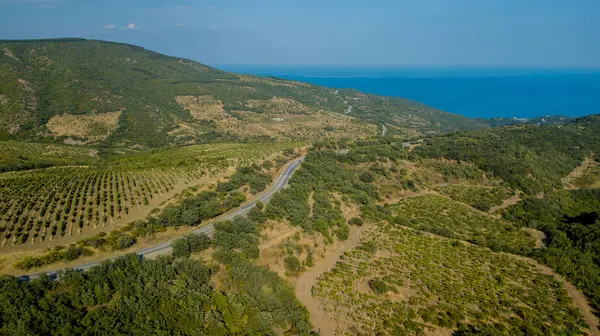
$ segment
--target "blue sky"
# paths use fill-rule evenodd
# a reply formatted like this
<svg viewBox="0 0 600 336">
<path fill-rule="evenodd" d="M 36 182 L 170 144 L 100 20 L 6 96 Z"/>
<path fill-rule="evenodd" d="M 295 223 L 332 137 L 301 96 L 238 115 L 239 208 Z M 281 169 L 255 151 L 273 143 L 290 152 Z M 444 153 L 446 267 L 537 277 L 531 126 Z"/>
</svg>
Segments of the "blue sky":
<svg viewBox="0 0 600 336">
<path fill-rule="evenodd" d="M 291 0 L 196 0 L 190 1 L 156 0 L 0 0 L 0 39 L 63 37 L 80 37 L 118 41 L 134 44 L 171 55 L 189 58 L 211 65 L 342 65 L 385 66 L 455 66 L 600 67 L 600 1 L 596 0 Z"/>
</svg>

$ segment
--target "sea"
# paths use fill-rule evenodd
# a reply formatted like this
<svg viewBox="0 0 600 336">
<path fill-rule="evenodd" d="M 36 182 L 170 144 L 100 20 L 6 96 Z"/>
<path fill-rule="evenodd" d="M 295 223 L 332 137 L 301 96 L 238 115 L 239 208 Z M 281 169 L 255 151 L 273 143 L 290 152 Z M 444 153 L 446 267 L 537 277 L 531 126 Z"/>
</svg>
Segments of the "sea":
<svg viewBox="0 0 600 336">
<path fill-rule="evenodd" d="M 417 101 L 442 110 L 474 118 L 512 117 L 517 118 L 528 118 L 555 115 L 576 117 L 600 113 L 600 69 L 538 69 L 516 68 L 395 68 L 312 66 L 231 66 L 218 66 L 223 70 L 241 73 L 282 78 L 307 82 L 336 89 L 351 88 L 374 94 L 401 97 Z"/>
</svg>

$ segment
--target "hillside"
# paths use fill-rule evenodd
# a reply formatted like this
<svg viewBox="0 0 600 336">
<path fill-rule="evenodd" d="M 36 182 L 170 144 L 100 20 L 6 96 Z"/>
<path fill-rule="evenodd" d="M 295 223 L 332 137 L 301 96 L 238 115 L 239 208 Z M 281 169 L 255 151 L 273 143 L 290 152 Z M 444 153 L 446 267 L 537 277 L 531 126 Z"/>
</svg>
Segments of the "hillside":
<svg viewBox="0 0 600 336">
<path fill-rule="evenodd" d="M 501 117 L 486 119 L 477 119 L 489 124 L 492 127 L 517 126 L 520 125 L 536 125 L 540 126 L 557 125 L 567 124 L 568 123 L 575 119 L 575 118 L 567 116 L 547 116 L 545 117 L 523 118 L 509 118 Z"/>
<path fill-rule="evenodd" d="M 547 192 L 555 188 L 562 188 L 562 179 L 566 176 L 586 158 L 598 153 L 600 148 L 600 115 L 593 115 L 576 119 L 564 125 L 547 126 L 525 125 L 455 133 L 426 139 L 423 145 L 415 148 L 412 155 L 424 158 L 446 159 L 474 164 L 491 175 L 502 179 L 512 188 L 517 188 L 529 194 Z"/>
<path fill-rule="evenodd" d="M 410 147 L 388 136 L 369 140 L 333 140 L 317 142 L 306 151 L 291 148 L 302 144 L 212 144 L 153 150 L 121 157 L 97 158 L 85 167 L 61 167 L 0 174 L 8 180 L 5 204 L 15 204 L 3 223 L 7 251 L 0 266 L 13 275 L 75 266 L 120 255 L 176 237 L 171 257 L 150 260 L 127 257 L 101 264 L 84 273 L 64 272 L 55 283 L 44 277 L 29 282 L 7 277 L 0 284 L 0 296 L 6 297 L 0 311 L 8 330 L 23 330 L 22 324 L 33 325 L 40 335 L 59 329 L 60 325 L 37 323 L 37 317 L 57 321 L 65 314 L 76 317 L 70 325 L 84 333 L 117 327 L 94 322 L 106 319 L 121 326 L 125 335 L 146 328 L 135 323 L 163 326 L 165 333 L 177 332 L 184 325 L 195 333 L 234 334 L 240 330 L 261 330 L 261 334 L 306 334 L 317 329 L 324 335 L 338 334 L 511 335 L 597 335 L 597 319 L 592 315 L 600 305 L 598 190 L 570 190 L 580 176 L 591 182 L 598 178 L 594 158 L 600 146 L 599 116 L 589 116 L 562 126 L 518 126 L 431 136 Z M 214 223 L 213 238 L 183 235 L 232 207 L 243 205 L 245 197 L 265 187 L 276 168 L 298 154 L 306 157 L 286 186 L 268 202 L 250 209 L 246 218 Z M 111 211 L 124 218 L 145 199 L 159 207 L 148 216 L 123 227 L 111 222 Z M 27 319 L 17 312 L 35 310 L 62 293 L 63 288 L 74 303 L 65 310 L 53 309 Z M 192 277 L 204 264 L 211 281 L 202 292 L 214 301 L 178 300 L 186 305 L 170 305 L 181 297 L 200 298 L 195 289 L 207 281 Z M 172 178 L 187 174 L 190 182 L 174 201 L 160 206 L 165 188 L 174 193 Z M 197 181 L 192 174 L 230 167 L 228 180 Z M 166 289 L 149 296 L 136 294 L 149 280 Z M 36 198 L 18 197 L 27 192 L 19 185 L 33 176 L 39 177 L 29 190 Z M 75 183 L 53 183 L 64 191 L 46 194 L 34 190 L 61 180 Z M 44 207 L 45 199 L 52 203 L 45 220 L 27 220 Z M 176 315 L 188 324 L 169 325 L 162 319 Z M 106 232 L 88 236 L 96 224 L 101 228 L 106 217 Z M 53 244 L 70 245 L 41 251 L 25 250 Z M 64 155 L 78 161 L 84 153 L 73 151 Z M 158 279 L 143 270 L 164 269 Z M 136 310 L 120 310 L 126 300 Z M 233 174 L 232 162 L 243 161 Z M 212 309 L 189 309 L 204 304 Z"/>
<path fill-rule="evenodd" d="M 344 136 L 365 137 L 377 134 L 379 123 L 386 123 L 394 133 L 425 134 L 488 127 L 485 123 L 445 112 L 403 99 L 363 94 L 353 90 L 336 90 L 276 78 L 239 75 L 218 70 L 190 60 L 167 56 L 135 46 L 109 42 L 74 39 L 0 41 L 0 139 L 36 141 L 45 140 L 65 142 L 71 144 L 105 144 L 125 146 L 141 145 L 147 147 L 220 141 L 265 140 L 303 140 L 313 138 L 338 138 Z"/>
</svg>

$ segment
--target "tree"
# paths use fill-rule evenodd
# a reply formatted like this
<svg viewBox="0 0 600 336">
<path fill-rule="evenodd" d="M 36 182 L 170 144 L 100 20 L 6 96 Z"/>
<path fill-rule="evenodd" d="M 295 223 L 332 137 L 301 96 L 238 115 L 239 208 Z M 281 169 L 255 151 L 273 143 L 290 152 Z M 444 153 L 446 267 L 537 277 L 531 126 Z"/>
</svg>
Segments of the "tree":
<svg viewBox="0 0 600 336">
<path fill-rule="evenodd" d="M 352 217 L 348 222 L 348 224 L 352 225 L 361 226 L 364 224 L 364 220 L 358 217 Z"/>
<path fill-rule="evenodd" d="M 200 222 L 200 214 L 198 209 L 196 208 L 187 208 L 189 209 L 184 209 L 181 214 L 181 217 L 183 224 L 190 226 L 194 226 L 199 224 Z"/>
<path fill-rule="evenodd" d="M 172 255 L 177 258 L 180 257 L 189 257 L 193 253 L 199 252 L 205 250 L 209 248 L 211 243 L 211 239 L 207 235 L 203 234 L 196 234 L 192 233 L 174 241 L 172 244 Z"/>
<path fill-rule="evenodd" d="M 297 275 L 301 272 L 303 271 L 302 263 L 301 262 L 296 256 L 292 255 L 291 256 L 287 256 L 284 260 L 285 270 L 286 268 L 287 274 L 288 273 L 293 276 Z"/>
</svg>

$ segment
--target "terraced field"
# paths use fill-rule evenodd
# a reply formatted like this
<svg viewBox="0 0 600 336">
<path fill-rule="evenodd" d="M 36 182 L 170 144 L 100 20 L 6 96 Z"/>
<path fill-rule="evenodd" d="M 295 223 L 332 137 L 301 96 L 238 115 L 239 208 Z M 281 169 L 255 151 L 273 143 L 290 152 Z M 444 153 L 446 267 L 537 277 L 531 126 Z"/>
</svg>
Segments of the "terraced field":
<svg viewBox="0 0 600 336">
<path fill-rule="evenodd" d="M 393 225 L 382 224 L 369 228 L 363 236 L 362 243 L 358 248 L 346 253 L 331 271 L 323 274 L 312 288 L 312 292 L 319 302 L 320 308 L 326 312 L 336 326 L 336 335 L 413 335 L 428 332 L 436 335 L 467 334 L 506 335 L 580 335 L 586 324 L 580 311 L 575 308 L 566 290 L 553 276 L 544 274 L 533 265 L 506 254 L 493 252 L 485 248 Z"/>
<path fill-rule="evenodd" d="M 535 239 L 518 229 L 511 222 L 484 213 L 466 205 L 441 196 L 430 195 L 406 198 L 391 206 L 397 223 L 408 227 L 441 235 L 446 237 L 464 240 L 476 244 L 492 248 L 493 250 L 509 252 L 525 252 L 535 247 Z"/>
<path fill-rule="evenodd" d="M 25 169 L 29 169 L 60 165 L 77 165 L 86 164 L 97 161 L 97 150 L 83 147 L 70 146 L 54 144 L 45 144 L 28 142 L 8 141 L 0 141 L 0 172 Z"/>
<path fill-rule="evenodd" d="M 150 208 L 157 205 L 155 199 L 167 200 L 177 192 L 187 187 L 196 185 L 200 181 L 209 182 L 228 172 L 231 167 L 253 163 L 285 149 L 292 148 L 299 144 L 270 143 L 266 144 L 232 144 L 202 145 L 154 151 L 104 160 L 90 166 L 66 166 L 0 174 L 0 239 L 3 248 L 23 244 L 36 244 L 60 239 L 67 236 L 75 236 L 108 226 L 117 227 L 125 220 L 142 219 Z M 138 211 L 141 218 L 133 218 L 129 213 Z"/>
<path fill-rule="evenodd" d="M 501 187 L 476 186 L 464 185 L 447 185 L 435 188 L 438 192 L 455 200 L 471 206 L 483 211 L 489 211 L 492 207 L 500 205 L 513 194 L 511 190 Z"/>
<path fill-rule="evenodd" d="M 577 188 L 581 188 L 600 189 L 600 163 L 594 161 L 590 163 L 588 167 L 579 175 L 571 179 L 571 184 Z"/>
</svg>

